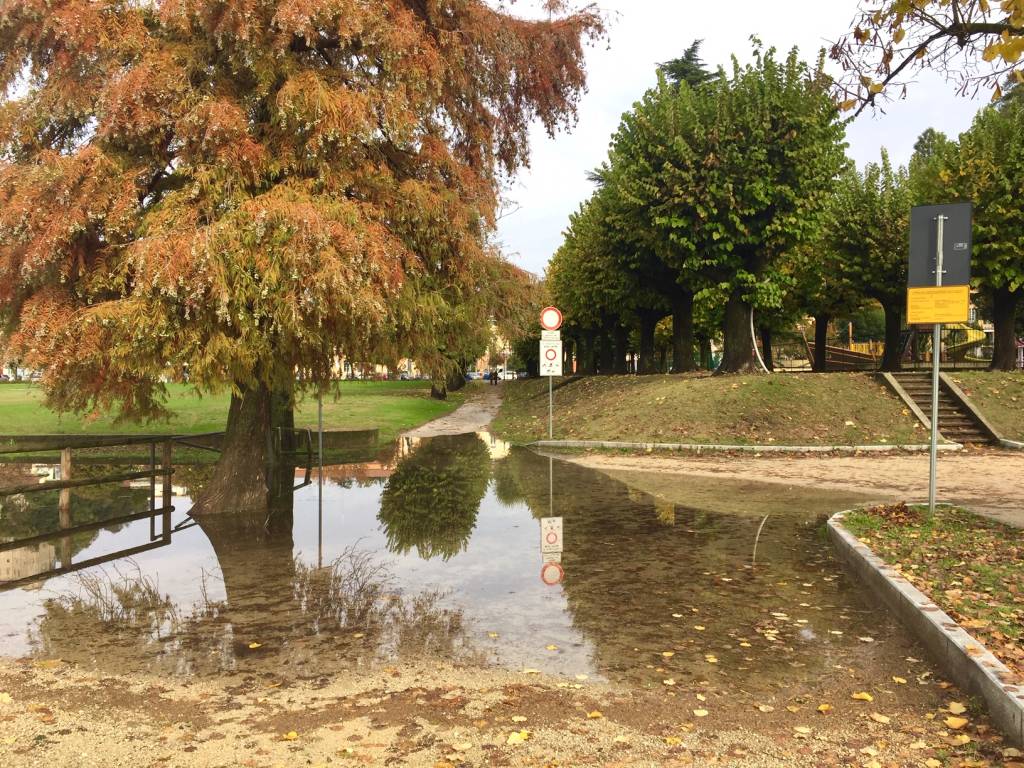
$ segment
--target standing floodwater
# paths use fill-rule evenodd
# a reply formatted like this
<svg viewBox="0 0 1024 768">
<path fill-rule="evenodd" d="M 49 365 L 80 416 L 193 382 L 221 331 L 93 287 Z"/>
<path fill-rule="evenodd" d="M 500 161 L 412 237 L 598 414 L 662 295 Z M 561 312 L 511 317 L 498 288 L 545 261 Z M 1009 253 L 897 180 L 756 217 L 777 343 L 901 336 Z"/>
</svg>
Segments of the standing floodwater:
<svg viewBox="0 0 1024 768">
<path fill-rule="evenodd" d="M 499 665 L 645 686 L 722 677 L 739 679 L 750 692 L 821 683 L 840 665 L 870 664 L 887 642 L 899 645 L 893 657 L 906 657 L 905 639 L 885 618 L 865 609 L 837 569 L 821 529 L 824 516 L 853 502 L 850 496 L 808 495 L 736 480 L 711 481 L 638 474 L 616 477 L 508 447 L 484 434 L 435 438 L 402 445 L 402 459 L 370 465 L 327 468 L 323 520 L 318 519 L 316 484 L 300 487 L 262 527 L 228 518 L 192 525 L 174 534 L 170 545 L 121 560 L 115 554 L 149 538 L 150 521 L 139 521 L 75 539 L 73 558 L 113 555 L 110 563 L 75 574 L 33 582 L 0 593 L 0 654 L 57 657 L 100 669 L 207 675 L 271 667 L 277 674 L 325 674 L 414 656 Z M 52 498 L 40 495 L 5 501 L 0 537 L 13 540 L 55 525 Z M 553 514 L 565 518 L 564 583 L 551 588 L 540 580 L 539 518 Z M 5 553 L 3 579 L 19 578 L 58 559 L 59 540 Z M 129 489 L 106 490 L 117 505 L 143 504 Z M 103 515 L 95 489 L 75 507 Z M 190 523 L 184 512 L 175 512 L 175 526 Z M 177 497 L 174 505 L 187 510 L 187 498 Z"/>
</svg>

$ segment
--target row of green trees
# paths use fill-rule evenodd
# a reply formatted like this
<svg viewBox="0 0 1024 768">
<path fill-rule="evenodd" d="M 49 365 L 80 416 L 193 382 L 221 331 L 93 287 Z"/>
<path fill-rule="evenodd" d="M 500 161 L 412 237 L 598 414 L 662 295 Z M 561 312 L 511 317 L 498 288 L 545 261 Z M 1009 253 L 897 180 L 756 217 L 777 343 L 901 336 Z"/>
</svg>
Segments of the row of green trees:
<svg viewBox="0 0 1024 768">
<path fill-rule="evenodd" d="M 898 369 L 901 360 L 910 210 L 913 205 L 964 199 L 976 202 L 975 275 L 981 309 L 997 324 L 995 367 L 1012 368 L 1015 357 L 1015 320 L 1024 277 L 1023 211 L 1012 202 L 1024 183 L 1024 101 L 1013 92 L 983 111 L 957 144 L 933 130 L 922 134 L 909 167 L 894 167 L 883 150 L 881 160 L 858 170 L 845 154 L 845 123 L 820 59 L 813 68 L 791 53 L 784 59 L 756 44 L 752 64 L 712 75 L 700 63 L 698 42 L 679 59 L 662 66 L 657 84 L 627 113 L 613 138 L 607 162 L 593 174 L 597 189 L 573 216 L 548 272 L 548 288 L 565 313 L 582 371 L 623 372 L 630 336 L 639 336 L 639 373 L 655 373 L 655 330 L 663 317 L 672 316 L 673 370 L 689 371 L 705 363 L 711 338 L 724 343 L 720 372 L 737 372 L 752 366 L 751 311 L 767 349 L 773 333 L 811 315 L 816 321 L 816 369 L 826 368 L 825 333 L 830 320 L 847 316 L 871 301 L 881 305 L 886 314 L 884 369 Z"/>
</svg>

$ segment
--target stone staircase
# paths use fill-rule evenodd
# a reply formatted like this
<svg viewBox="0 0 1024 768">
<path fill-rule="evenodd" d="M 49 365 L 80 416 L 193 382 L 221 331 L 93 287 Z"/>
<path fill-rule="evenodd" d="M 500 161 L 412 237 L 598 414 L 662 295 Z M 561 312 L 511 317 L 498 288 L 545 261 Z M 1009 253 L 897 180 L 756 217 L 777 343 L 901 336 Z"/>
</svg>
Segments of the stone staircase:
<svg viewBox="0 0 1024 768">
<path fill-rule="evenodd" d="M 939 429 L 942 436 L 948 440 L 958 443 L 981 445 L 994 443 L 994 438 L 974 418 L 945 387 L 944 383 L 940 382 L 939 403 Z M 931 417 L 932 377 L 930 372 L 903 372 L 894 374 L 897 381 L 923 412 L 926 416 Z"/>
</svg>

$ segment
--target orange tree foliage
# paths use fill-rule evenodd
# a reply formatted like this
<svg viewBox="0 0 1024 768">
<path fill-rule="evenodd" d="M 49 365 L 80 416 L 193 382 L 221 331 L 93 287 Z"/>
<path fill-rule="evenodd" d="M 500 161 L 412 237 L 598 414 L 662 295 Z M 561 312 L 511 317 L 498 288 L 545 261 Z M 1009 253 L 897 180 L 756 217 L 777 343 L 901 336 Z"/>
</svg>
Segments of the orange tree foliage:
<svg viewBox="0 0 1024 768">
<path fill-rule="evenodd" d="M 552 12 L 544 21 L 525 20 L 476 0 L 11 0 L 0 9 L 0 73 L 7 95 L 0 110 L 0 324 L 10 356 L 42 369 L 51 404 L 62 409 L 120 408 L 129 417 L 160 412 L 161 380 L 187 371 L 200 390 L 290 387 L 296 368 L 310 381 L 323 381 L 336 354 L 363 359 L 409 353 L 437 370 L 450 362 L 438 351 L 474 321 L 466 312 L 494 305 L 492 286 L 524 282 L 487 247 L 501 181 L 528 161 L 528 127 L 537 119 L 552 133 L 571 122 L 584 84 L 583 44 L 603 32 L 594 9 Z"/>
</svg>

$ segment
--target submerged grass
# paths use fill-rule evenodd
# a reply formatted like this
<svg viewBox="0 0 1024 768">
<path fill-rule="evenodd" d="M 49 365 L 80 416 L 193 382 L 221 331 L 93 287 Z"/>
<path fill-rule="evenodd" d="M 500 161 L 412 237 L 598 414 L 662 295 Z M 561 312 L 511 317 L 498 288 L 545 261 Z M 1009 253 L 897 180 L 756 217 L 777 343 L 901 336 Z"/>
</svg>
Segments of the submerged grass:
<svg viewBox="0 0 1024 768">
<path fill-rule="evenodd" d="M 873 376 L 862 374 L 713 376 L 703 375 L 586 377 L 555 390 L 555 438 L 703 444 L 846 445 L 924 443 L 927 437 L 909 412 Z M 545 379 L 509 383 L 495 429 L 506 438 L 520 443 L 547 437 L 548 397 Z"/>
<path fill-rule="evenodd" d="M 982 642 L 1024 680 L 1024 531 L 983 518 L 961 508 L 939 507 L 933 519 L 928 519 L 925 508 L 899 506 L 863 510 L 847 515 L 842 524 Z"/>
</svg>

